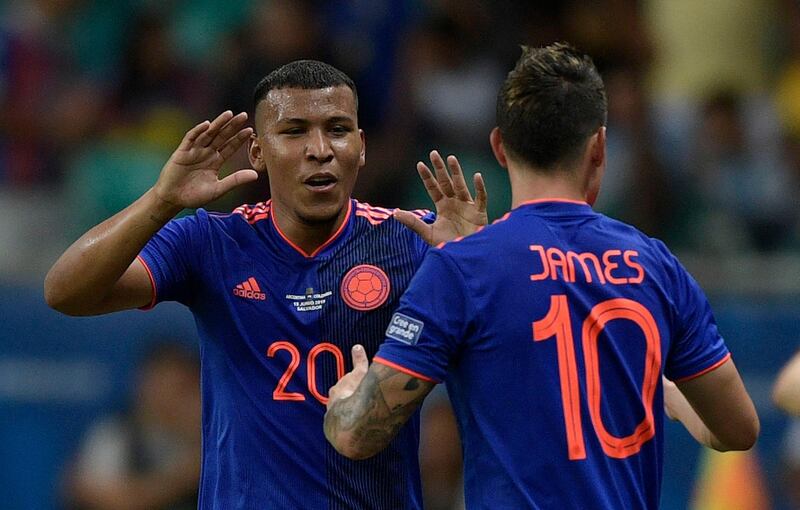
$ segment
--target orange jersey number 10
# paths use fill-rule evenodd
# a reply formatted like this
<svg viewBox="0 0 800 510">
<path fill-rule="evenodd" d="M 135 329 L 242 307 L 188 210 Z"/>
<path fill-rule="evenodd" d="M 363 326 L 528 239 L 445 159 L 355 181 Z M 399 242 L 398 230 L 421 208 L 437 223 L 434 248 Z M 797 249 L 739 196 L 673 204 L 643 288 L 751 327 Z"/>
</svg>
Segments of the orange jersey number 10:
<svg viewBox="0 0 800 510">
<path fill-rule="evenodd" d="M 287 386 L 300 364 L 301 356 L 299 349 L 293 344 L 287 341 L 276 341 L 270 345 L 267 351 L 267 357 L 274 357 L 279 350 L 287 350 L 291 356 L 289 364 L 273 392 L 273 400 L 303 401 L 307 399 L 303 393 L 286 391 Z M 328 403 L 328 397 L 321 394 L 317 387 L 316 376 L 316 359 L 323 352 L 328 352 L 333 355 L 336 362 L 337 374 L 337 380 L 343 377 L 345 372 L 344 357 L 342 351 L 334 344 L 323 342 L 315 346 L 309 351 L 307 361 L 308 390 L 316 399 L 324 405 Z"/>
<path fill-rule="evenodd" d="M 653 413 L 653 400 L 660 377 L 661 354 L 660 337 L 655 321 L 650 312 L 639 303 L 628 299 L 618 298 L 602 302 L 593 307 L 589 315 L 583 322 L 581 337 L 586 371 L 586 384 L 591 422 L 603 450 L 609 456 L 615 458 L 626 458 L 639 452 L 642 446 L 656 434 Z M 645 416 L 629 436 L 617 437 L 608 432 L 603 422 L 601 412 L 601 389 L 597 343 L 600 334 L 608 323 L 620 319 L 630 320 L 641 328 L 646 343 L 645 366 L 641 395 Z M 578 460 L 586 458 L 574 341 L 567 295 L 552 295 L 550 309 L 545 317 L 533 323 L 533 341 L 544 341 L 556 336 L 558 363 L 569 459 Z"/>
</svg>

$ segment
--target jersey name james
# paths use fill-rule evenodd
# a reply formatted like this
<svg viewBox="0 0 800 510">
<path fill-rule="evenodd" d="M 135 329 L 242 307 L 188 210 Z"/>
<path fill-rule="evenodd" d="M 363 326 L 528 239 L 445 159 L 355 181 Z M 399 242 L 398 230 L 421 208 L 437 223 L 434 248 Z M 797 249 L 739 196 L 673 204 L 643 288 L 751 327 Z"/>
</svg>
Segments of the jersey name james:
<svg viewBox="0 0 800 510">
<path fill-rule="evenodd" d="M 663 452 L 663 399 L 661 373 L 674 380 L 694 377 L 722 364 L 729 356 L 703 292 L 663 244 L 594 211 L 585 203 L 552 201 L 526 203 L 479 233 L 430 251 L 411 283 L 386 331 L 387 339 L 374 360 L 419 377 L 447 384 L 464 443 L 466 507 L 491 509 L 548 508 L 646 509 L 658 508 Z"/>
</svg>

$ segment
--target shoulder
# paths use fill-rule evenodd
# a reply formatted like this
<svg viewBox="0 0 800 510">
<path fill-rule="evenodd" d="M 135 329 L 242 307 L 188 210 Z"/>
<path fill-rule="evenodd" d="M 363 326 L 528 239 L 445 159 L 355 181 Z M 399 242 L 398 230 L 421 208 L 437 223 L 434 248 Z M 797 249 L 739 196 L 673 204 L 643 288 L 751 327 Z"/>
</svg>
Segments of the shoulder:
<svg viewBox="0 0 800 510">
<path fill-rule="evenodd" d="M 253 204 L 244 204 L 237 207 L 228 213 L 206 213 L 210 220 L 222 224 L 248 224 L 252 225 L 269 217 L 271 210 L 271 200 L 260 202 Z M 201 208 L 198 212 L 203 210 Z"/>
<path fill-rule="evenodd" d="M 664 242 L 657 238 L 649 236 L 634 226 L 619 220 L 598 213 L 598 215 L 603 223 L 603 230 L 628 240 L 632 246 L 639 246 L 643 250 L 639 255 L 649 255 L 667 262 L 671 264 L 676 258 Z"/>
<path fill-rule="evenodd" d="M 388 221 L 392 223 L 398 223 L 393 217 L 393 213 L 398 209 L 394 208 L 389 208 L 378 206 L 374 206 L 369 203 L 353 200 L 355 217 L 363 220 L 373 226 L 378 226 Z M 417 209 L 408 211 L 423 220 L 432 216 L 432 212 L 426 209 Z"/>
<path fill-rule="evenodd" d="M 270 201 L 253 204 L 244 204 L 237 207 L 229 212 L 221 212 L 211 211 L 201 208 L 197 209 L 193 215 L 185 217 L 198 226 L 211 232 L 223 232 L 228 234 L 232 234 L 240 230 L 249 231 L 258 223 L 269 218 L 270 210 Z"/>
<path fill-rule="evenodd" d="M 448 255 L 459 257 L 469 253 L 480 252 L 486 253 L 484 249 L 491 245 L 509 240 L 509 235 L 518 230 L 512 221 L 508 221 L 511 217 L 511 213 L 507 213 L 490 224 L 478 228 L 475 233 L 470 235 L 456 238 L 450 241 L 443 242 L 436 246 L 437 249 Z"/>
<path fill-rule="evenodd" d="M 353 200 L 353 218 L 359 233 L 363 234 L 372 233 L 395 240 L 404 240 L 413 241 L 420 240 L 419 236 L 400 222 L 395 219 L 393 215 L 396 209 L 376 206 L 363 202 L 357 200 Z M 422 209 L 409 211 L 421 219 L 426 220 L 433 215 L 430 211 Z"/>
<path fill-rule="evenodd" d="M 673 303 L 677 296 L 684 295 L 684 292 L 690 290 L 694 292 L 697 288 L 693 278 L 677 257 L 662 240 L 647 235 L 633 226 L 618 220 L 610 218 L 604 216 L 607 226 L 603 229 L 610 234 L 614 230 L 613 234 L 626 241 L 625 245 L 629 250 L 633 250 L 637 261 L 644 266 L 648 275 L 656 280 L 669 296 L 669 301 Z"/>
</svg>

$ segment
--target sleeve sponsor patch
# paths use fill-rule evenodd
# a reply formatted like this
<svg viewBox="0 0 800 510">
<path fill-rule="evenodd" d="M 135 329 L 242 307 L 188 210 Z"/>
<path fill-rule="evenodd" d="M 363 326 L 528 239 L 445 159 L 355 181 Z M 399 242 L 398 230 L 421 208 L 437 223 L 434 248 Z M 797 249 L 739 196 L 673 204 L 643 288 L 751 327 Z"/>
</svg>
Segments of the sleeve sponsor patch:
<svg viewBox="0 0 800 510">
<path fill-rule="evenodd" d="M 386 332 L 386 336 L 395 340 L 411 345 L 416 345 L 420 337 L 424 323 L 400 313 L 395 313 L 392 318 Z"/>
</svg>

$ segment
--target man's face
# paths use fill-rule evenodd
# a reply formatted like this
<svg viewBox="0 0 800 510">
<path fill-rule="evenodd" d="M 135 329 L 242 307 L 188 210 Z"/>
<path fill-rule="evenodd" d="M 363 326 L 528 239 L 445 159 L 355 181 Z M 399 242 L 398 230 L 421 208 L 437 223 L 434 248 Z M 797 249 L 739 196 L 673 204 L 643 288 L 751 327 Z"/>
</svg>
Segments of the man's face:
<svg viewBox="0 0 800 510">
<path fill-rule="evenodd" d="M 364 133 L 358 127 L 355 100 L 352 90 L 347 85 L 311 90 L 294 88 L 271 90 L 256 108 L 256 132 L 250 152 L 251 162 L 256 170 L 267 170 L 269 177 L 272 199 L 283 211 L 302 223 L 309 224 L 333 221 L 346 206 L 355 183 L 358 171 L 365 163 Z"/>
</svg>

